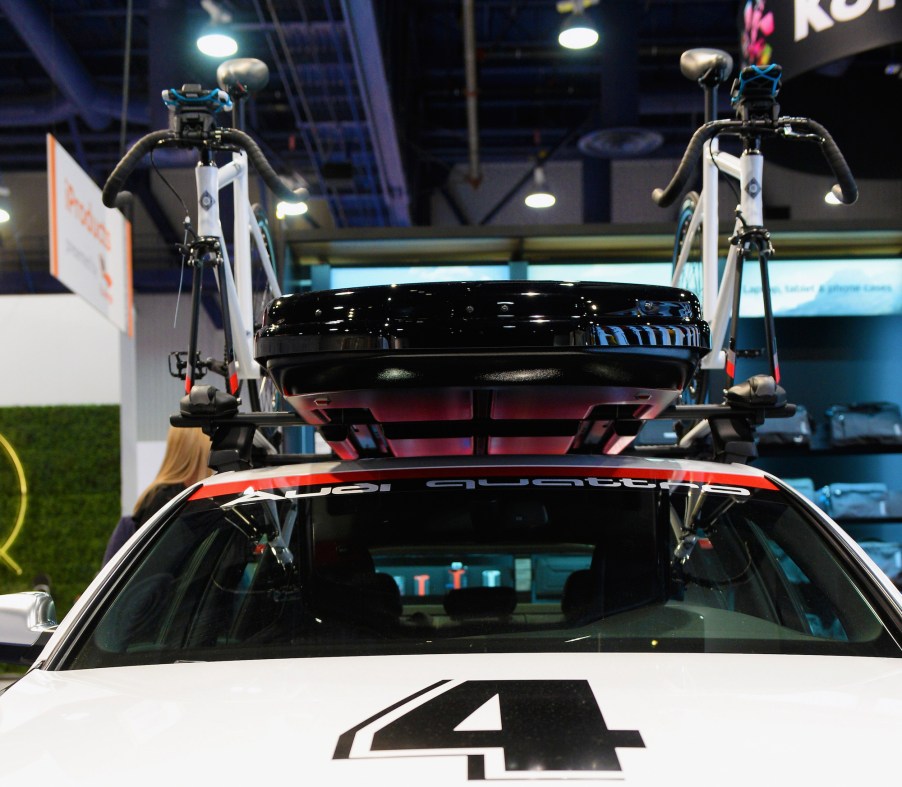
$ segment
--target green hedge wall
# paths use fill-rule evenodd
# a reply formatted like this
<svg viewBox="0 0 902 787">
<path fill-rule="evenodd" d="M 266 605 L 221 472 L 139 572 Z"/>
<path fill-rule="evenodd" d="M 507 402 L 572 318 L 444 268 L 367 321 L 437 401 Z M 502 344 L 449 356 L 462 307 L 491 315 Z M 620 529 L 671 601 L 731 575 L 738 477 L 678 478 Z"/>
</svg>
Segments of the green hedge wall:
<svg viewBox="0 0 902 787">
<path fill-rule="evenodd" d="M 27 507 L 23 526 L 16 540 L 8 549 L 9 556 L 22 568 L 22 574 L 18 576 L 5 561 L 0 560 L 0 594 L 32 589 L 36 575 L 44 573 L 50 578 L 52 591 L 60 620 L 99 569 L 107 540 L 120 516 L 120 475 L 119 410 L 118 406 L 72 406 L 68 407 L 28 407 L 0 408 L 0 432 L 12 446 L 23 465 L 27 484 Z M 0 547 L 9 539 L 18 510 L 20 496 L 17 476 L 6 451 L 0 445 Z"/>
</svg>

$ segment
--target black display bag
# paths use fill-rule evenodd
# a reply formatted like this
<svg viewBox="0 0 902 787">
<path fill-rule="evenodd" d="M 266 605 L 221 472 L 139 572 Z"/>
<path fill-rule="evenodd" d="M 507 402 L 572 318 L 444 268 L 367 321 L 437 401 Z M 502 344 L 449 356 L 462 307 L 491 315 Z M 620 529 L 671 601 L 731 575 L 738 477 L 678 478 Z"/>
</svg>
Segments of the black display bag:
<svg viewBox="0 0 902 787">
<path fill-rule="evenodd" d="M 755 429 L 759 444 L 764 445 L 795 445 L 810 448 L 812 431 L 811 418 L 805 406 L 798 404 L 792 416 L 785 418 L 773 418 L 767 419 Z"/>
<path fill-rule="evenodd" d="M 831 483 L 818 490 L 816 502 L 826 513 L 835 518 L 878 518 L 887 516 L 888 489 L 885 483 Z"/>
<path fill-rule="evenodd" d="M 818 503 L 817 497 L 818 493 L 813 479 L 808 477 L 799 477 L 797 478 L 783 478 L 784 483 L 790 486 L 813 502 Z"/>
<path fill-rule="evenodd" d="M 859 542 L 860 546 L 887 576 L 898 586 L 902 581 L 902 544 L 894 542 L 885 542 L 874 539 Z"/>
<path fill-rule="evenodd" d="M 902 444 L 902 414 L 897 404 L 888 402 L 869 402 L 871 403 L 836 404 L 826 411 L 827 424 L 830 444 L 837 447 L 867 444 Z"/>
</svg>

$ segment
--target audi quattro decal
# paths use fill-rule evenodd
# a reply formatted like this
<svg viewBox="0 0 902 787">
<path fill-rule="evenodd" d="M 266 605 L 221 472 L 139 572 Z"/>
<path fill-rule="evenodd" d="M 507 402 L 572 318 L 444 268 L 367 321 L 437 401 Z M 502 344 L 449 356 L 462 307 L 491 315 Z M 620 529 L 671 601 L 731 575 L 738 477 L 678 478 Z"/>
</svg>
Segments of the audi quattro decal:
<svg viewBox="0 0 902 787">
<path fill-rule="evenodd" d="M 273 477 L 209 484 L 198 489 L 192 496 L 194 500 L 225 495 L 261 493 L 272 490 L 289 497 L 385 492 L 416 488 L 436 489 L 459 488 L 469 489 L 512 486 L 560 487 L 695 489 L 709 493 L 748 496 L 751 489 L 777 490 L 776 486 L 764 477 L 717 472 L 635 468 L 537 468 L 528 474 L 518 473 L 516 468 L 429 468 L 370 471 L 354 471 Z"/>
<path fill-rule="evenodd" d="M 639 730 L 608 728 L 588 680 L 571 679 L 563 680 L 442 680 L 384 709 L 344 732 L 339 738 L 332 758 L 338 760 L 365 758 L 467 756 L 467 780 L 474 781 L 513 779 L 623 779 L 623 773 L 616 749 L 646 747 Z"/>
<path fill-rule="evenodd" d="M 548 479 L 539 478 L 535 479 L 517 479 L 506 481 L 490 481 L 486 479 L 437 479 L 425 481 L 425 489 L 447 489 L 452 488 L 467 489 L 509 487 L 592 487 L 602 489 L 618 488 L 655 489 L 676 489 L 683 488 L 696 489 L 706 493 L 744 497 L 750 496 L 750 491 L 742 487 L 683 481 L 666 481 L 656 482 L 643 479 L 603 479 L 595 478 L 577 479 Z M 277 493 L 247 487 L 240 496 L 224 504 L 222 508 L 232 508 L 238 505 L 265 500 L 280 500 L 340 495 L 389 492 L 395 489 L 391 483 L 361 483 L 317 487 L 310 491 L 310 487 L 303 487 L 281 491 Z M 398 484 L 398 490 L 411 488 Z"/>
</svg>

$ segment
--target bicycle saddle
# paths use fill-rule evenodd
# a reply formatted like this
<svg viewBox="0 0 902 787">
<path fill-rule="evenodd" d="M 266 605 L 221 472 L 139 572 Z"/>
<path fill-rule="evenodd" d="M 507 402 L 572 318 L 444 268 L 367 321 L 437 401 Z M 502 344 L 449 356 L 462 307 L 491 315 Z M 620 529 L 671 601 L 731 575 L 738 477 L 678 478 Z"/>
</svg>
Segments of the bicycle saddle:
<svg viewBox="0 0 902 787">
<path fill-rule="evenodd" d="M 705 86 L 716 86 L 727 81 L 733 67 L 733 61 L 731 56 L 722 50 L 703 48 L 696 48 L 685 51 L 681 56 L 680 61 L 681 72 L 688 78 Z"/>
<path fill-rule="evenodd" d="M 216 74 L 218 83 L 221 88 L 229 93 L 233 100 L 250 97 L 258 92 L 267 85 L 269 77 L 269 69 L 263 61 L 253 58 L 236 58 L 225 61 L 218 66 Z"/>
</svg>

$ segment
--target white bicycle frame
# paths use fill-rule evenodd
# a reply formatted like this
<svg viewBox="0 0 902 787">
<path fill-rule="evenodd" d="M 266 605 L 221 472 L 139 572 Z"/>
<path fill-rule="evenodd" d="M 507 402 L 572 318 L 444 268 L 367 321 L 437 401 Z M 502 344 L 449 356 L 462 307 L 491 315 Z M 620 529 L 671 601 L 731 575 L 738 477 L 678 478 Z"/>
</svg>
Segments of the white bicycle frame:
<svg viewBox="0 0 902 787">
<path fill-rule="evenodd" d="M 691 239 L 701 223 L 703 310 L 703 317 L 710 325 L 712 351 L 703 358 L 699 368 L 706 370 L 717 370 L 726 368 L 727 355 L 724 345 L 729 322 L 735 284 L 737 261 L 740 251 L 739 246 L 730 243 L 722 277 L 719 277 L 719 222 L 718 181 L 720 172 L 737 181 L 740 189 L 740 216 L 745 220 L 745 224 L 737 217 L 734 227 L 734 235 L 748 225 L 763 226 L 763 155 L 759 152 L 743 152 L 739 157 L 719 150 L 717 137 L 705 143 L 703 150 L 703 175 L 700 199 L 691 218 L 686 237 Z M 688 446 L 711 431 L 708 421 L 701 421 L 686 432 L 678 442 L 681 447 Z M 677 287 L 692 244 L 687 242 L 683 246 L 673 272 L 672 284 Z M 714 218 L 709 221 L 704 219 L 707 215 Z"/>
<path fill-rule="evenodd" d="M 719 150 L 717 137 L 705 143 L 702 157 L 703 175 L 699 202 L 691 218 L 686 237 L 692 238 L 701 224 L 703 317 L 710 324 L 712 351 L 702 360 L 701 368 L 705 370 L 723 369 L 726 364 L 725 338 L 729 324 L 739 248 L 735 243 L 730 245 L 722 277 L 719 276 L 719 232 L 718 175 L 722 173 L 738 182 L 740 193 L 739 210 L 744 222 L 737 218 L 734 228 L 734 234 L 748 226 L 763 226 L 763 205 L 762 194 L 763 172 L 763 155 L 759 152 L 745 152 L 738 157 Z M 691 243 L 684 243 L 673 271 L 672 285 L 677 287 L 688 257 Z"/>
<path fill-rule="evenodd" d="M 275 297 L 281 296 L 281 292 L 273 263 L 259 227 L 253 216 L 250 203 L 248 178 L 249 170 L 247 154 L 240 151 L 233 153 L 232 161 L 218 168 L 215 164 L 198 164 L 195 171 L 197 202 L 198 234 L 203 237 L 215 237 L 219 239 L 224 263 L 221 267 L 221 277 L 217 271 L 219 287 L 224 287 L 228 301 L 232 341 L 238 368 L 238 376 L 240 380 L 257 381 L 261 376 L 260 367 L 253 358 L 253 344 L 254 330 L 251 238 L 258 254 L 270 289 Z M 212 197 L 231 184 L 233 190 L 234 214 L 233 248 L 235 261 L 230 261 L 220 218 L 219 199 Z"/>
</svg>

